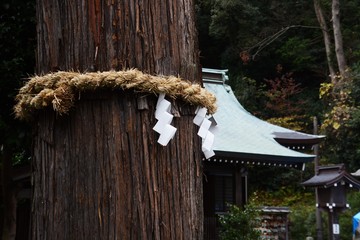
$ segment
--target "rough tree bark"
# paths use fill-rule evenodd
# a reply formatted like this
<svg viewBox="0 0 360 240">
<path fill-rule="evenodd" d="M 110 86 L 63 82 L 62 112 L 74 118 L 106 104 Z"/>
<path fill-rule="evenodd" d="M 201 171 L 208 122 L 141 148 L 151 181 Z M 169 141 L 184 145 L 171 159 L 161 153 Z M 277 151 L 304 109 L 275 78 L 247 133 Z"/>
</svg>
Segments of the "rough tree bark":
<svg viewBox="0 0 360 240">
<path fill-rule="evenodd" d="M 58 116 L 50 110 L 40 112 L 37 121 L 37 128 L 34 139 L 33 173 L 34 185 L 32 219 L 32 239 L 202 239 L 202 176 L 200 139 L 196 134 L 197 129 L 192 122 L 195 108 L 177 101 L 172 103 L 180 115 L 172 124 L 179 130 L 166 148 L 156 143 L 158 136 L 152 129 L 156 122 L 154 115 L 156 96 L 128 91 L 99 91 L 81 93 L 74 109 L 66 116 Z M 100 71 L 113 69 L 136 68 L 151 74 L 177 75 L 194 82 L 201 82 L 193 5 L 193 0 L 107 0 L 77 1 L 37 0 L 38 35 L 37 58 L 37 73 L 43 73 L 59 70 Z"/>
<path fill-rule="evenodd" d="M 334 35 L 335 50 L 339 71 L 341 75 L 342 76 L 346 77 L 346 69 L 347 67 L 346 60 L 343 48 L 343 43 L 341 30 L 340 23 L 340 4 L 339 0 L 332 0 L 332 19 Z"/>
<path fill-rule="evenodd" d="M 318 21 L 323 34 L 323 36 L 325 48 L 327 60 L 330 77 L 332 82 L 336 81 L 336 73 L 333 66 L 332 55 L 332 47 L 330 32 L 325 19 L 322 8 L 320 4 L 319 0 L 314 0 L 314 7 L 317 18 Z"/>
</svg>

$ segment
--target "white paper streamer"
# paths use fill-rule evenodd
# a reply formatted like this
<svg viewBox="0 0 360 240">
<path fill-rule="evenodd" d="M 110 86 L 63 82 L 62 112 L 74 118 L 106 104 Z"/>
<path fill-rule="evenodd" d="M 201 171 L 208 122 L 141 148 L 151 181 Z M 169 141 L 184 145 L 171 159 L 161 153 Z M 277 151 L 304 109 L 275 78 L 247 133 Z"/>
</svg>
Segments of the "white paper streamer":
<svg viewBox="0 0 360 240">
<path fill-rule="evenodd" d="M 211 151 L 203 150 L 204 155 L 206 159 L 208 159 L 215 155 L 215 153 L 212 149 Z"/>
<path fill-rule="evenodd" d="M 159 119 L 155 126 L 153 127 L 153 131 L 154 130 L 160 134 L 163 132 L 166 125 L 171 124 L 173 117 L 173 115 L 167 112 L 160 112 L 158 116 L 159 118 L 157 119 Z"/>
<path fill-rule="evenodd" d="M 203 107 L 203 108 L 198 107 L 195 112 L 196 116 L 194 117 L 193 122 L 194 124 L 199 126 L 200 127 L 197 134 L 202 138 L 202 150 L 206 159 L 208 159 L 215 155 L 214 150 L 213 152 L 214 137 L 215 139 L 213 132 L 217 130 L 217 124 L 214 118 L 212 117 L 208 119 L 206 117 L 207 109 Z"/>
<path fill-rule="evenodd" d="M 164 93 L 160 93 L 158 97 L 156 108 L 157 110 L 158 108 L 158 107 L 161 101 L 163 101 L 165 98 L 165 94 Z"/>
<path fill-rule="evenodd" d="M 171 103 L 165 99 L 165 94 L 160 94 L 158 98 L 155 114 L 155 118 L 158 120 L 156 124 L 152 129 L 160 134 L 158 141 L 158 143 L 164 146 L 166 146 L 169 142 L 174 136 L 177 130 L 176 128 L 170 125 L 173 119 L 173 115 L 170 113 L 171 109 Z"/>
<path fill-rule="evenodd" d="M 201 124 L 197 134 L 202 138 L 204 139 L 209 131 L 209 129 L 211 125 L 211 121 L 207 120 L 209 119 L 204 118 Z"/>
<path fill-rule="evenodd" d="M 202 108 L 197 108 L 196 113 L 195 111 L 196 115 L 194 119 L 193 118 L 193 123 L 197 125 L 198 126 L 200 126 L 206 115 L 207 111 L 208 110 L 204 107 Z"/>
<path fill-rule="evenodd" d="M 166 146 L 169 142 L 174 136 L 177 130 L 176 128 L 169 124 L 166 124 L 164 128 L 162 134 L 161 132 L 160 136 L 158 140 L 158 143 L 164 146 Z"/>
<path fill-rule="evenodd" d="M 213 146 L 214 140 L 214 134 L 213 134 L 209 131 L 208 131 L 206 136 L 204 140 L 203 141 L 202 145 L 202 149 L 207 151 L 211 151 Z"/>
<path fill-rule="evenodd" d="M 171 108 L 171 103 L 165 99 L 164 99 L 158 104 L 158 108 L 157 106 L 155 113 L 155 118 L 159 120 L 160 116 L 158 116 L 164 112 L 169 112 L 170 114 Z"/>
</svg>

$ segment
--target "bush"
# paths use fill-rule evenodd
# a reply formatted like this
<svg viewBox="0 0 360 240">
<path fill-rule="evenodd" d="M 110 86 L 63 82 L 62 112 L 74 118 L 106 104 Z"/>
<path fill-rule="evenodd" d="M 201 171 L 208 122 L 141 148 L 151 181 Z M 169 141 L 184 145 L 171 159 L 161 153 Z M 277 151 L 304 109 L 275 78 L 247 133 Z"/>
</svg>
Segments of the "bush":
<svg viewBox="0 0 360 240">
<path fill-rule="evenodd" d="M 219 216 L 219 221 L 221 226 L 220 233 L 220 239 L 225 240 L 253 240 L 260 239 L 260 232 L 256 228 L 260 227 L 259 213 L 253 205 L 249 204 L 242 209 L 234 205 L 229 205 L 229 212 L 224 215 Z"/>
<path fill-rule="evenodd" d="M 316 236 L 316 225 L 315 210 L 315 206 L 313 205 L 305 205 L 299 204 L 295 206 L 294 205 L 291 209 L 290 218 L 290 227 L 289 227 L 291 239 L 296 240 L 301 240 L 306 239 L 307 236 Z"/>
</svg>

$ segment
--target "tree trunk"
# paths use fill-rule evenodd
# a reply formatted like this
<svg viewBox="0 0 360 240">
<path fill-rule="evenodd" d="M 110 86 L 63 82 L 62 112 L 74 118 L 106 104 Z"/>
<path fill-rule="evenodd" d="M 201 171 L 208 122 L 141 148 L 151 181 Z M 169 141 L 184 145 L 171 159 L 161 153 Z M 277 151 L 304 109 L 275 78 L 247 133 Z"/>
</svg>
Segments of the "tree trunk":
<svg viewBox="0 0 360 240">
<path fill-rule="evenodd" d="M 39 113 L 34 141 L 33 172 L 34 186 L 32 218 L 32 239 L 202 239 L 202 182 L 201 143 L 195 126 L 192 122 L 195 108 L 178 101 L 171 103 L 181 115 L 171 123 L 178 129 L 174 138 L 165 148 L 157 143 L 158 134 L 151 130 L 156 122 L 154 115 L 156 103 L 156 96 L 129 91 L 116 91 L 100 90 L 81 93 L 74 109 L 66 116 L 58 116 L 50 110 Z M 189 0 L 115 1 L 74 1 L 38 0 L 37 5 L 38 34 L 37 67 L 38 73 L 60 70 L 99 71 L 114 69 L 136 68 L 151 74 L 177 75 L 194 82 L 201 82 L 194 19 L 193 2 Z M 140 106 L 144 101 L 148 104 Z"/>
<path fill-rule="evenodd" d="M 94 0 L 90 1 L 78 0 L 70 2 L 51 0 L 37 0 L 38 37 L 37 58 L 37 73 L 44 73 L 59 70 L 97 71 L 118 70 L 130 68 L 137 68 L 151 74 L 179 75 L 192 81 L 201 81 L 199 69 L 199 53 L 197 43 L 197 35 L 195 25 L 193 0 L 154 0 L 150 1 L 134 0 Z"/>
<path fill-rule="evenodd" d="M 331 80 L 333 82 L 336 80 L 335 75 L 336 77 L 335 69 L 334 71 L 332 57 L 332 52 L 330 32 L 326 23 L 326 22 L 319 0 L 314 0 L 314 7 L 315 11 L 321 30 L 322 30 L 325 48 L 328 66 L 329 71 Z"/>
<path fill-rule="evenodd" d="M 334 35 L 335 51 L 336 56 L 339 70 L 341 76 L 346 77 L 346 70 L 347 66 L 344 52 L 343 47 L 342 35 L 341 31 L 340 22 L 340 5 L 339 0 L 332 0 L 332 18 Z"/>
</svg>

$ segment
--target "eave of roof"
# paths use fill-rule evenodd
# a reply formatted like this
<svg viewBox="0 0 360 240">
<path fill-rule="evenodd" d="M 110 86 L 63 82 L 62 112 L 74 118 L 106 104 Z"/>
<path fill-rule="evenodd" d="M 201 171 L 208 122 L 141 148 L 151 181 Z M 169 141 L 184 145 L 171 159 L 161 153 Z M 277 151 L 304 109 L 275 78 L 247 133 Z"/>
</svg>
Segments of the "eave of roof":
<svg viewBox="0 0 360 240">
<path fill-rule="evenodd" d="M 264 166 L 283 167 L 287 167 L 299 169 L 304 169 L 305 167 L 304 163 L 312 161 L 312 159 L 306 158 L 300 159 L 302 158 L 295 158 L 297 159 L 282 156 L 270 155 L 264 155 L 247 153 L 235 152 L 231 152 L 215 151 L 215 156 L 209 159 L 203 159 L 204 162 L 218 163 L 227 164 L 237 164 L 253 166 Z"/>
<path fill-rule="evenodd" d="M 345 168 L 343 164 L 337 164 L 339 165 L 323 166 L 318 168 L 317 171 L 316 175 L 301 184 L 301 185 L 305 186 L 314 187 L 322 187 L 326 188 L 340 184 L 344 185 L 346 183 L 350 186 L 355 188 L 360 189 L 360 182 L 345 171 Z"/>
<path fill-rule="evenodd" d="M 283 145 L 307 145 L 305 146 L 319 144 L 325 137 L 326 136 L 320 135 L 316 135 L 308 134 L 300 132 L 273 132 L 274 138 L 276 141 Z"/>
<path fill-rule="evenodd" d="M 289 207 L 284 207 L 268 206 L 264 206 L 260 207 L 260 209 L 262 212 L 269 213 L 289 213 L 291 212 Z"/>
</svg>

